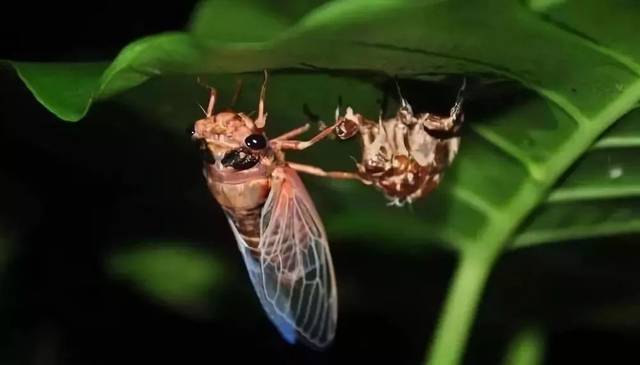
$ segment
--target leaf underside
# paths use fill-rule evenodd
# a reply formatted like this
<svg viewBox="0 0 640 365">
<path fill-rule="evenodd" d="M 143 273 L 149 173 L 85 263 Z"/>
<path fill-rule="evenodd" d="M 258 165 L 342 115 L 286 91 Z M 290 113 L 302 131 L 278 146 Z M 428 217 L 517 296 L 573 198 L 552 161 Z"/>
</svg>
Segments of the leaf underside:
<svg viewBox="0 0 640 365">
<path fill-rule="evenodd" d="M 489 111 L 482 107 L 493 91 L 489 84 L 470 92 L 467 102 L 468 111 L 460 153 L 436 193 L 412 206 L 412 210 L 387 207 L 380 193 L 351 182 L 311 181 L 313 195 L 324 198 L 318 204 L 332 237 L 346 239 L 368 239 L 383 244 L 436 242 L 455 249 L 504 247 L 513 241 L 512 249 L 545 242 L 637 231 L 640 227 L 638 206 L 639 174 L 631 158 L 638 149 L 637 113 L 629 113 L 640 100 L 640 51 L 632 31 L 640 19 L 640 13 L 627 10 L 639 6 L 631 1 L 602 2 L 598 0 L 555 2 L 529 8 L 526 4 L 507 0 L 477 1 L 429 1 L 421 2 L 352 0 L 326 3 L 313 2 L 299 3 L 285 14 L 261 2 L 241 1 L 203 2 L 196 8 L 189 29 L 144 38 L 130 44 L 109 64 L 45 64 L 10 62 L 37 99 L 60 119 L 77 122 L 86 116 L 94 102 L 114 100 L 157 119 L 159 127 L 180 130 L 199 115 L 194 100 L 206 103 L 205 90 L 194 81 L 201 75 L 227 98 L 234 93 L 234 80 L 241 75 L 246 81 L 238 108 L 255 109 L 262 68 L 271 70 L 267 105 L 275 131 L 299 126 L 310 118 L 304 111 L 311 108 L 323 121 L 330 121 L 338 98 L 375 120 L 384 85 L 394 74 L 402 79 L 434 80 L 443 75 L 465 75 L 471 80 L 511 80 L 518 86 L 504 103 L 493 101 Z M 352 168 L 348 143 L 327 141 L 315 151 L 299 155 L 324 167 Z M 245 32 L 229 25 L 241 19 L 253 27 Z M 597 139 L 622 117 L 620 125 L 594 145 Z M 436 94 L 438 83 L 424 83 Z M 620 16 L 602 18 L 604 11 Z M 230 14 L 227 20 L 218 14 Z"/>
</svg>

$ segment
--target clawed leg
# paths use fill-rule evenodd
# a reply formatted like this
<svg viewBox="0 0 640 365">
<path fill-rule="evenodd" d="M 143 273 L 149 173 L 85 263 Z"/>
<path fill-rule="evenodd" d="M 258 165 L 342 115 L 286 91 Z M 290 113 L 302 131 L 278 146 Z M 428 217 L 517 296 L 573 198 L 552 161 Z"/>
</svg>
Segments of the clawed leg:
<svg viewBox="0 0 640 365">
<path fill-rule="evenodd" d="M 445 118 L 435 115 L 428 114 L 422 118 L 421 122 L 427 130 L 436 131 L 449 132 L 454 130 L 459 124 L 456 118 L 452 116 Z"/>
<path fill-rule="evenodd" d="M 266 119 L 267 115 L 264 111 L 264 103 L 266 91 L 266 87 L 268 78 L 268 74 L 266 70 L 264 70 L 264 80 L 262 85 L 259 99 L 258 112 L 258 116 L 255 121 L 255 124 L 258 129 L 264 129 L 266 123 Z"/>
<path fill-rule="evenodd" d="M 310 140 L 304 141 L 290 140 L 293 138 L 307 131 L 310 127 L 308 123 L 271 140 L 278 149 L 303 150 L 328 137 L 334 135 L 341 139 L 347 139 L 352 137 L 359 132 L 359 115 L 354 114 L 353 110 L 349 107 L 344 117 L 339 117 L 339 109 L 336 109 L 336 120 L 333 125 L 325 128 Z"/>
<path fill-rule="evenodd" d="M 207 118 L 211 117 L 213 115 L 213 111 L 216 99 L 217 93 L 216 89 L 203 83 L 198 76 L 197 81 L 200 85 L 201 85 L 210 89 L 210 97 L 208 106 L 206 111 L 200 106 Z"/>
<path fill-rule="evenodd" d="M 458 93 L 454 106 L 451 108 L 449 117 L 445 118 L 444 117 L 431 114 L 426 114 L 419 119 L 426 129 L 436 131 L 451 132 L 455 132 L 463 121 L 462 107 L 463 101 L 463 95 L 466 85 L 466 79 L 465 79 Z"/>
<path fill-rule="evenodd" d="M 333 171 L 326 171 L 318 167 L 309 165 L 290 162 L 286 163 L 294 169 L 301 172 L 317 176 L 333 178 L 338 179 L 353 179 L 358 180 L 364 183 L 366 182 L 356 173 L 351 172 Z"/>
<path fill-rule="evenodd" d="M 214 88 L 211 88 L 210 94 L 210 98 L 209 103 L 207 110 L 207 117 L 211 117 L 213 115 L 213 111 L 216 99 L 217 92 L 216 91 Z"/>
</svg>

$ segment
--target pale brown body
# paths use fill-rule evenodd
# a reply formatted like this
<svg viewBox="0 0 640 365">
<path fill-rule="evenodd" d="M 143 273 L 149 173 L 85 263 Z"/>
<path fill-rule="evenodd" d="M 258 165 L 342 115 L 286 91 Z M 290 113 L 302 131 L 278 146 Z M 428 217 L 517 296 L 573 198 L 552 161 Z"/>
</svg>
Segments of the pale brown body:
<svg viewBox="0 0 640 365">
<path fill-rule="evenodd" d="M 327 128 L 311 140 L 302 142 L 289 139 L 309 129 L 308 125 L 297 129 L 269 141 L 264 149 L 257 151 L 250 151 L 258 161 L 255 166 L 248 169 L 239 171 L 230 166 L 223 166 L 222 161 L 225 155 L 231 149 L 242 147 L 238 141 L 242 141 L 252 134 L 261 134 L 267 136 L 257 127 L 255 122 L 242 113 L 226 112 L 221 113 L 196 121 L 194 129 L 194 139 L 202 140 L 207 144 L 202 147 L 210 150 L 216 161 L 214 164 L 204 164 L 203 169 L 209 190 L 233 221 L 241 234 L 249 244 L 257 246 L 260 238 L 259 223 L 260 212 L 263 207 L 271 188 L 272 174 L 277 167 L 289 166 L 301 172 L 319 171 L 327 176 L 336 177 L 351 177 L 351 173 L 333 172 L 326 172 L 314 166 L 285 162 L 284 149 L 300 150 L 308 147 L 334 132 L 332 127 Z"/>
<path fill-rule="evenodd" d="M 390 201 L 390 205 L 402 206 L 427 195 L 437 187 L 442 179 L 445 170 L 453 161 L 458 151 L 460 140 L 457 132 L 463 120 L 461 109 L 463 86 L 457 100 L 448 117 L 443 117 L 431 114 L 414 115 L 411 108 L 403 98 L 402 105 L 395 117 L 375 122 L 367 119 L 359 114 L 355 114 L 349 107 L 344 116 L 337 116 L 336 135 L 343 140 L 360 134 L 363 152 L 361 162 L 357 164 L 358 176 L 363 183 L 374 186 L 383 192 Z"/>
<path fill-rule="evenodd" d="M 216 179 L 217 174 L 214 167 L 209 166 L 205 166 L 205 175 L 207 179 L 207 184 L 209 189 L 216 200 L 221 205 L 225 212 L 232 220 L 239 232 L 245 240 L 252 248 L 257 249 L 260 238 L 260 221 L 261 211 L 268 196 L 271 188 L 271 180 L 265 171 L 258 171 L 260 168 L 252 168 L 257 171 L 247 171 L 246 179 L 242 179 L 232 182 L 227 182 L 223 179 Z"/>
<path fill-rule="evenodd" d="M 264 309 L 283 337 L 291 343 L 300 341 L 319 349 L 326 347 L 334 337 L 337 321 L 337 292 L 334 271 L 325 230 L 313 203 L 296 171 L 339 178 L 355 178 L 356 174 L 339 172 L 326 172 L 317 167 L 285 161 L 283 150 L 302 150 L 332 134 L 334 126 L 327 128 L 308 141 L 292 140 L 309 129 L 309 124 L 268 141 L 264 129 L 266 118 L 264 111 L 265 81 L 260 97 L 258 116 L 255 120 L 242 113 L 231 111 L 212 113 L 217 93 L 212 89 L 209 105 L 204 118 L 195 122 L 191 138 L 199 143 L 204 162 L 202 170 L 210 192 L 225 212 L 256 292 Z"/>
<path fill-rule="evenodd" d="M 214 164 L 203 164 L 203 171 L 209 189 L 214 197 L 234 223 L 243 237 L 250 246 L 256 249 L 259 241 L 259 225 L 260 211 L 266 200 L 270 190 L 270 175 L 275 163 L 275 154 L 269 147 L 260 152 L 257 158 L 261 161 L 249 169 L 238 171 L 230 166 L 223 166 L 221 161 L 229 149 L 242 146 L 238 143 L 257 130 L 254 121 L 242 113 L 222 112 L 196 122 L 194 128 L 194 138 L 203 139 L 207 145 L 202 147 L 209 149 L 216 160 Z"/>
</svg>

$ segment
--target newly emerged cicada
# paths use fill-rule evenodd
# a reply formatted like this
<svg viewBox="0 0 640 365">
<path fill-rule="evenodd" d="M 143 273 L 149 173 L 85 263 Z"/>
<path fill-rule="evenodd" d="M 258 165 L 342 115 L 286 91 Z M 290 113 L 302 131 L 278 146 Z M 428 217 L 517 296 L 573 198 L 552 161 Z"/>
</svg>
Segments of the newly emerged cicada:
<svg viewBox="0 0 640 365">
<path fill-rule="evenodd" d="M 360 114 L 355 113 L 351 107 L 347 107 L 345 115 L 339 115 L 339 109 L 336 110 L 335 134 L 342 139 L 347 139 L 359 134 L 361 138 L 362 156 L 361 162 L 357 164 L 358 179 L 367 185 L 372 185 L 384 193 L 390 205 L 403 206 L 429 194 L 440 184 L 446 169 L 453 161 L 457 154 L 460 142 L 459 131 L 464 119 L 462 109 L 463 97 L 466 81 L 464 81 L 458 93 L 457 98 L 447 117 L 429 113 L 415 114 L 407 101 L 400 95 L 401 105 L 395 116 L 384 120 L 380 116 L 378 122 L 367 119 Z"/>
<path fill-rule="evenodd" d="M 304 343 L 316 349 L 326 348 L 334 338 L 337 322 L 337 289 L 333 265 L 325 229 L 312 200 L 296 171 L 337 178 L 355 178 L 354 173 L 328 172 L 316 167 L 286 161 L 283 150 L 303 150 L 333 133 L 334 126 L 328 127 L 308 141 L 293 140 L 310 128 L 308 124 L 269 140 L 265 132 L 267 113 L 263 110 L 267 78 L 266 73 L 259 99 L 257 117 L 253 119 L 246 114 L 230 110 L 215 112 L 216 90 L 211 88 L 210 99 L 204 118 L 196 121 L 192 133 L 192 139 L 198 143 L 203 157 L 203 173 L 210 191 L 225 213 L 242 255 L 255 291 L 263 308 L 284 339 L 290 343 Z"/>
</svg>

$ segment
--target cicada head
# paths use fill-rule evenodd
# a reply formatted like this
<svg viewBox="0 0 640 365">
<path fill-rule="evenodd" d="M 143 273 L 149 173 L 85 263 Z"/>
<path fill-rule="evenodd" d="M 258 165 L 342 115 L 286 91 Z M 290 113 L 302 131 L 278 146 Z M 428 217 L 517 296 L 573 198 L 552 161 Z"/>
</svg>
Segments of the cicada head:
<svg viewBox="0 0 640 365">
<path fill-rule="evenodd" d="M 266 119 L 263 100 L 264 94 L 264 85 L 260 100 L 259 114 L 255 120 L 243 113 L 227 110 L 215 114 L 214 109 L 216 98 L 216 90 L 212 89 L 208 108 L 205 112 L 205 117 L 196 121 L 192 133 L 192 139 L 200 144 L 200 149 L 204 161 L 212 165 L 216 170 L 229 172 L 246 170 L 253 167 L 265 158 L 270 158 L 272 153 L 263 130 Z"/>
</svg>

